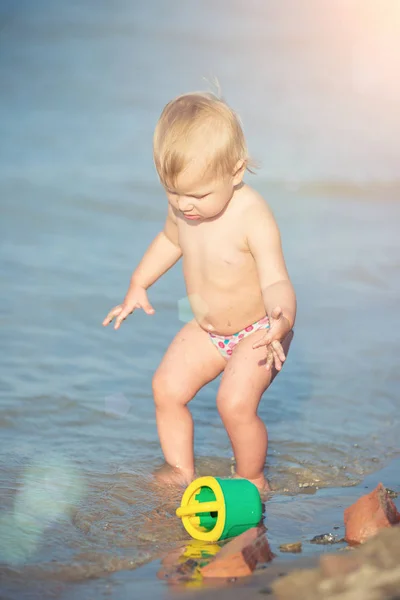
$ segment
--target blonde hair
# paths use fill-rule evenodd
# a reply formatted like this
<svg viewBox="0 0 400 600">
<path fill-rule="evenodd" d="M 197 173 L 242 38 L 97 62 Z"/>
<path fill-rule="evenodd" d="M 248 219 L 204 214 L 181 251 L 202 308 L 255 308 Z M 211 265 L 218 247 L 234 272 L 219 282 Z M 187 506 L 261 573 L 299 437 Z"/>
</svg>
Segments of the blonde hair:
<svg viewBox="0 0 400 600">
<path fill-rule="evenodd" d="M 194 160 L 199 160 L 204 166 L 204 173 L 211 171 L 213 175 L 222 175 L 233 174 L 236 165 L 241 161 L 250 172 L 253 164 L 249 156 L 243 131 L 238 115 L 221 99 L 212 93 L 202 92 L 195 92 L 182 95 L 169 102 L 163 110 L 155 129 L 153 143 L 153 153 L 155 165 L 162 184 L 167 187 L 173 187 L 179 174 Z"/>
</svg>

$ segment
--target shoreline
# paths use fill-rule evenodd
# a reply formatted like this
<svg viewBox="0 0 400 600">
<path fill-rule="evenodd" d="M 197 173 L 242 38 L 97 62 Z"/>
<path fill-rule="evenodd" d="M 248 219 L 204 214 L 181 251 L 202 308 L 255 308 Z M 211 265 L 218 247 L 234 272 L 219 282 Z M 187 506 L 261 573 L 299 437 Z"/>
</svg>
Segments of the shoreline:
<svg viewBox="0 0 400 600">
<path fill-rule="evenodd" d="M 160 571 L 175 571 L 176 566 L 199 556 L 194 543 L 191 549 L 192 541 L 185 536 L 171 546 L 171 540 L 160 541 L 160 536 L 154 543 L 152 555 L 158 555 L 157 560 L 143 555 L 144 564 L 136 568 L 129 560 L 123 564 L 117 561 L 114 567 L 122 570 L 114 570 L 112 562 L 108 564 L 108 571 L 90 575 L 81 573 L 78 565 L 66 574 L 42 571 L 39 577 L 19 576 L 18 570 L 8 569 L 8 576 L 4 591 L 9 598 L 32 597 L 47 598 L 57 596 L 58 600 L 67 600 L 72 596 L 77 600 L 85 600 L 89 597 L 123 600 L 128 597 L 150 597 L 156 600 L 188 599 L 193 597 L 197 600 L 212 600 L 217 592 L 220 600 L 255 600 L 266 594 L 270 598 L 276 598 L 272 593 L 272 584 L 278 579 L 296 571 L 313 569 L 319 566 L 320 557 L 325 554 L 338 554 L 344 557 L 351 553 L 341 551 L 348 546 L 345 542 L 323 545 L 311 543 L 312 537 L 331 532 L 340 539 L 344 536 L 343 514 L 345 509 L 366 494 L 370 493 L 379 483 L 399 494 L 399 498 L 394 500 L 399 511 L 400 507 L 400 452 L 387 465 L 373 473 L 368 474 L 358 485 L 339 488 L 323 488 L 292 496 L 277 494 L 266 502 L 264 524 L 267 529 L 267 537 L 271 550 L 275 556 L 271 562 L 260 566 L 251 576 L 231 581 L 224 579 L 203 580 L 195 570 L 192 579 L 184 581 L 160 578 Z M 280 544 L 298 542 L 302 542 L 302 552 L 298 554 L 284 553 L 279 550 Z M 170 526 L 180 532 L 179 520 L 170 511 Z M 72 570 L 76 577 L 70 578 Z"/>
<path fill-rule="evenodd" d="M 334 533 L 340 539 L 344 535 L 343 512 L 346 507 L 352 504 L 361 496 L 370 492 L 380 483 L 400 494 L 400 453 L 381 469 L 365 477 L 361 483 L 355 486 L 343 488 L 327 488 L 319 489 L 313 495 L 275 496 L 266 503 L 266 515 L 267 537 L 272 550 L 276 556 L 272 562 L 260 569 L 256 570 L 252 576 L 230 583 L 224 580 L 207 582 L 196 581 L 171 585 L 167 581 L 158 579 L 157 574 L 161 567 L 161 559 L 152 561 L 132 572 L 119 572 L 111 577 L 117 584 L 114 598 L 124 598 L 128 594 L 138 593 L 156 598 L 171 599 L 177 596 L 184 598 L 195 595 L 196 600 L 212 598 L 216 590 L 220 599 L 248 600 L 253 596 L 259 598 L 261 594 L 268 594 L 269 598 L 274 598 L 269 586 L 277 577 L 281 577 L 295 570 L 317 567 L 321 554 L 338 552 L 347 546 L 346 542 L 320 545 L 309 542 L 313 537 L 325 533 Z M 305 514 L 309 514 L 306 509 L 309 503 L 314 518 L 298 523 L 296 528 L 290 521 L 290 512 L 297 504 L 296 519 L 303 509 Z M 302 554 L 283 553 L 279 549 L 279 544 L 302 541 Z M 396 501 L 399 507 L 400 501 Z"/>
</svg>

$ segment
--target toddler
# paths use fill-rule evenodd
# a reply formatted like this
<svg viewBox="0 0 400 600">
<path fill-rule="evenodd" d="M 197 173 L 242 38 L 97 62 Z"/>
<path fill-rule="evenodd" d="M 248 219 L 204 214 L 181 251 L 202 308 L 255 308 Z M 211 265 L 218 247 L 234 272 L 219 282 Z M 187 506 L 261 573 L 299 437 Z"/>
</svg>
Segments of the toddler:
<svg viewBox="0 0 400 600">
<path fill-rule="evenodd" d="M 155 312 L 147 297 L 147 289 L 181 258 L 186 287 L 194 318 L 177 333 L 156 371 L 152 382 L 159 438 L 166 463 L 159 475 L 163 480 L 187 484 L 194 478 L 193 423 L 188 404 L 202 387 L 223 372 L 216 401 L 218 410 L 232 445 L 236 466 L 236 476 L 249 479 L 261 490 L 269 488 L 264 473 L 268 441 L 266 427 L 257 413 L 261 397 L 285 361 L 292 336 L 296 310 L 295 294 L 286 269 L 278 227 L 266 201 L 243 181 L 245 172 L 251 165 L 241 124 L 236 114 L 224 101 L 210 93 L 189 93 L 172 100 L 164 109 L 156 126 L 154 137 L 154 162 L 168 200 L 167 214 L 163 230 L 153 240 L 133 274 L 124 301 L 109 312 L 103 322 L 104 327 L 115 318 L 115 330 L 135 309 L 140 308 L 150 315 Z"/>
</svg>

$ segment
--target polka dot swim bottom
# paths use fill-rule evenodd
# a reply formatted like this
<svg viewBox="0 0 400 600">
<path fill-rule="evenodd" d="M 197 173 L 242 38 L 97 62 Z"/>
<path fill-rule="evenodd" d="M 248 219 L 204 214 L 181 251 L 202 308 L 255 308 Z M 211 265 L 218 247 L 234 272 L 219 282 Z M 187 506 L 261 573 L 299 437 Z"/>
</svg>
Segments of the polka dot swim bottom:
<svg viewBox="0 0 400 600">
<path fill-rule="evenodd" d="M 269 319 L 267 315 L 260 320 L 240 331 L 232 335 L 225 336 L 209 333 L 210 339 L 220 352 L 223 357 L 227 360 L 231 355 L 236 345 L 244 338 L 258 330 L 263 329 L 269 329 Z"/>
</svg>

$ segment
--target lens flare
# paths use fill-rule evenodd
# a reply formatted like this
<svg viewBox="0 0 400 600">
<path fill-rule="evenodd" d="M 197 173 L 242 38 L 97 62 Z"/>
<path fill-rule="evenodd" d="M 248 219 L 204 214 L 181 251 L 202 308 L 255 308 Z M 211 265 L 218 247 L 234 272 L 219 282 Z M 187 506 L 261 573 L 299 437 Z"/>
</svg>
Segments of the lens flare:
<svg viewBox="0 0 400 600">
<path fill-rule="evenodd" d="M 66 516 L 74 505 L 78 503 L 85 493 L 85 484 L 81 475 L 71 462 L 59 455 L 53 455 L 35 459 L 27 468 L 23 476 L 21 486 L 16 496 L 13 512 L 4 514 L 0 519 L 0 538 L 2 542 L 0 550 L 0 560 L 10 564 L 21 564 L 34 554 L 40 543 L 45 529 L 62 517 Z"/>
</svg>

